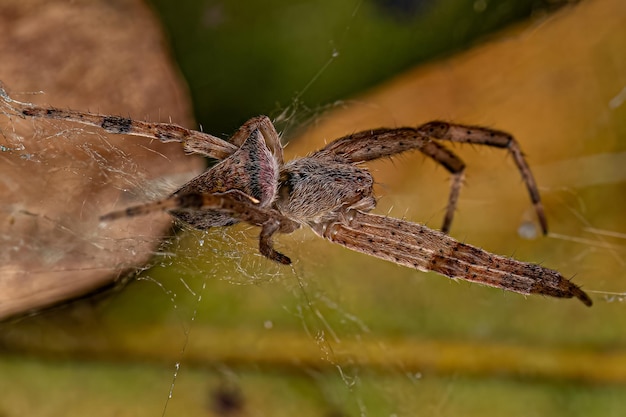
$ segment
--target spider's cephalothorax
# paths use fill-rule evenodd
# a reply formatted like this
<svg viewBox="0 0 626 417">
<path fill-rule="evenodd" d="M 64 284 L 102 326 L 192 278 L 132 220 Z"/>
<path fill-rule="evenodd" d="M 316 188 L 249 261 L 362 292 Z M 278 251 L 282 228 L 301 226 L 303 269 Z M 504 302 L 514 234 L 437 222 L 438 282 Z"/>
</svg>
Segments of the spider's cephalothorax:
<svg viewBox="0 0 626 417">
<path fill-rule="evenodd" d="M 375 207 L 375 201 L 373 197 L 373 179 L 368 171 L 353 165 L 312 157 L 294 160 L 286 164 L 281 171 L 280 191 L 275 206 L 284 215 L 300 223 L 311 225 L 332 222 L 349 209 L 353 208 L 368 211 Z"/>
<path fill-rule="evenodd" d="M 101 219 L 107 220 L 144 214 L 157 210 L 166 210 L 180 220 L 200 229 L 230 225 L 242 221 L 261 227 L 259 249 L 262 254 L 277 262 L 289 264 L 292 260 L 273 249 L 272 236 L 277 233 L 290 233 L 302 225 L 308 225 L 320 236 L 353 250 L 423 271 L 434 271 L 449 277 L 463 279 L 524 294 L 539 294 L 567 298 L 576 297 L 589 307 L 593 303 L 584 291 L 554 270 L 489 253 L 481 249 L 459 242 L 448 236 L 464 175 L 465 164 L 439 141 L 446 141 L 484 145 L 505 149 L 510 153 L 524 180 L 543 232 L 547 234 L 547 225 L 536 183 L 516 140 L 509 134 L 488 128 L 435 121 L 417 127 L 387 128 L 364 131 L 340 138 L 308 156 L 285 163 L 279 137 L 271 121 L 265 115 L 249 120 L 227 141 L 205 133 L 186 129 L 172 124 L 142 122 L 120 117 L 34 106 L 13 100 L 0 87 L 0 98 L 17 113 L 25 117 L 40 117 L 58 119 L 97 126 L 110 133 L 142 136 L 166 142 L 181 142 L 186 151 L 219 160 L 217 164 L 183 186 L 168 198 L 104 215 Z M 362 162 L 395 155 L 408 150 L 418 150 L 444 167 L 452 176 L 451 189 L 441 232 L 422 225 L 369 213 L 376 206 L 372 190 L 373 180 L 371 174 L 360 166 Z"/>
</svg>

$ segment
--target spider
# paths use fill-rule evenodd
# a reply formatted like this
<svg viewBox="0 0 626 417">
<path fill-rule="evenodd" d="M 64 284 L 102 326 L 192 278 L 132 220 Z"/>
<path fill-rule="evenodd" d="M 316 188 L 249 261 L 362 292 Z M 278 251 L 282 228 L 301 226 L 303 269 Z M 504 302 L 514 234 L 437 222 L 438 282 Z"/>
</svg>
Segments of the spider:
<svg viewBox="0 0 626 417">
<path fill-rule="evenodd" d="M 157 211 L 167 211 L 175 218 L 197 229 L 205 229 L 245 222 L 260 227 L 259 252 L 273 261 L 287 265 L 291 263 L 290 258 L 274 249 L 272 239 L 276 233 L 290 233 L 306 224 L 319 236 L 356 251 L 421 271 L 432 271 L 454 279 L 462 279 L 523 294 L 539 294 L 564 298 L 576 297 L 587 306 L 593 305 L 590 297 L 579 287 L 554 270 L 494 254 L 458 241 L 448 236 L 464 175 L 464 162 L 440 142 L 445 141 L 484 145 L 508 150 L 526 185 L 543 233 L 547 234 L 547 223 L 535 180 L 517 141 L 507 133 L 489 128 L 436 121 L 415 127 L 383 128 L 359 132 L 337 139 L 305 157 L 285 162 L 279 135 L 268 117 L 261 116 L 250 119 L 227 141 L 203 132 L 190 130 L 174 124 L 142 122 L 122 117 L 36 106 L 11 99 L 0 85 L 0 96 L 19 116 L 65 120 L 99 127 L 109 133 L 141 136 L 181 144 L 186 152 L 218 160 L 216 164 L 181 187 L 167 198 L 102 215 L 103 222 Z M 377 203 L 373 193 L 373 177 L 361 163 L 384 157 L 389 157 L 410 150 L 418 150 L 444 167 L 453 177 L 441 232 L 420 224 L 370 213 Z"/>
</svg>

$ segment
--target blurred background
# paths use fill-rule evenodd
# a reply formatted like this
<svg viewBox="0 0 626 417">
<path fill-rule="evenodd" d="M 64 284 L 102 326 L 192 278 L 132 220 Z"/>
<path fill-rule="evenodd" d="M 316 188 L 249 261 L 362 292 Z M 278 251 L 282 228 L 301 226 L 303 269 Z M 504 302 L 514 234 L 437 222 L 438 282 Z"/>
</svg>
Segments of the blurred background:
<svg viewBox="0 0 626 417">
<path fill-rule="evenodd" d="M 415 271 L 352 252 L 319 239 L 307 230 L 276 238 L 277 248 L 295 260 L 292 268 L 275 265 L 257 254 L 258 229 L 243 225 L 198 233 L 180 226 L 168 231 L 168 216 L 125 222 L 105 230 L 95 221 L 103 208 L 154 199 L 202 168 L 208 162 L 184 155 L 176 145 L 117 137 L 59 122 L 23 121 L 3 109 L 3 165 L 13 173 L 3 184 L 3 261 L 0 308 L 11 304 L 0 327 L 0 416 L 145 415 L 271 416 L 546 415 L 623 415 L 626 390 L 626 340 L 622 334 L 624 283 L 626 107 L 626 5 L 619 0 L 486 0 L 302 2 L 140 1 L 120 0 L 113 2 L 6 2 L 0 11 L 6 29 L 0 77 L 13 99 L 175 123 L 226 138 L 251 116 L 268 114 L 282 133 L 287 157 L 302 156 L 339 136 L 370 128 L 415 125 L 436 119 L 491 126 L 513 133 L 525 151 L 546 205 L 550 234 L 538 237 L 533 209 L 512 160 L 503 150 L 453 146 L 467 164 L 467 175 L 451 236 L 493 252 L 557 269 L 590 292 L 595 304 L 590 310 L 574 300 L 525 297 Z M 449 186 L 447 172 L 417 154 L 368 164 L 377 181 L 378 212 L 440 227 Z M 54 298 L 32 300 L 49 288 L 55 288 Z M 26 173 L 48 181 L 20 182 Z M 20 257 L 42 259 L 35 268 Z"/>
<path fill-rule="evenodd" d="M 453 0 L 381 0 L 336 2 L 323 0 L 317 1 L 289 2 L 278 0 L 267 2 L 228 2 L 187 0 L 175 3 L 155 0 L 150 3 L 158 15 L 170 42 L 175 60 L 189 86 L 197 121 L 210 132 L 230 134 L 252 115 L 267 114 L 276 119 L 281 113 L 289 116 L 286 128 L 302 128 L 302 124 L 340 100 L 346 100 L 419 63 L 447 56 L 485 40 L 504 27 L 529 19 L 538 19 L 559 8 L 574 3 L 566 0 L 513 0 L 500 2 Z"/>
</svg>

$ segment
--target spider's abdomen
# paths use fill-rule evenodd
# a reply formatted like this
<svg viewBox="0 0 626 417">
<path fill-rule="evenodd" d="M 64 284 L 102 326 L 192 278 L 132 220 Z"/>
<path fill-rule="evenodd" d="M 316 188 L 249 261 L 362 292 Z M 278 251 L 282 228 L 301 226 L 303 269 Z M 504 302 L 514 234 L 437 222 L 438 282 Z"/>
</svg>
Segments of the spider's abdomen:
<svg viewBox="0 0 626 417">
<path fill-rule="evenodd" d="M 279 165 L 271 152 L 267 147 L 261 134 L 258 130 L 254 130 L 238 150 L 228 157 L 186 184 L 174 193 L 174 195 L 212 193 L 225 193 L 232 190 L 237 190 L 248 196 L 257 200 L 262 208 L 269 206 L 274 201 L 277 191 Z M 217 226 L 230 226 L 240 221 L 218 210 L 206 209 L 200 210 L 172 210 L 170 214 L 198 229 L 204 229 Z M 237 196 L 233 198 L 241 198 Z"/>
<path fill-rule="evenodd" d="M 356 208 L 366 211 L 374 208 L 375 202 L 372 196 L 373 178 L 369 172 L 354 165 L 310 158 L 304 158 L 288 162 L 280 172 L 278 199 L 275 206 L 286 216 L 302 223 L 320 222 L 329 219 L 336 218 L 337 213 L 352 208 Z"/>
</svg>

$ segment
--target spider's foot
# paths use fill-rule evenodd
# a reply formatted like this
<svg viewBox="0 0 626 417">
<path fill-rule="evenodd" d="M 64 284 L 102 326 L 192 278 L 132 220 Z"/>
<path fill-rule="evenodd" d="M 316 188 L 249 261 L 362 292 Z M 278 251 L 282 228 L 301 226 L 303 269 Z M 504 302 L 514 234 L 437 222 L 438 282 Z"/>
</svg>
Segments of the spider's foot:
<svg viewBox="0 0 626 417">
<path fill-rule="evenodd" d="M 290 265 L 291 261 L 289 257 L 273 249 L 270 241 L 266 238 L 262 238 L 260 241 L 259 250 L 261 254 L 273 261 L 286 265 Z"/>
<path fill-rule="evenodd" d="M 285 255 L 279 252 L 269 248 L 269 252 L 268 250 L 264 251 L 262 251 L 262 254 L 271 260 L 279 263 L 285 265 L 290 265 L 291 263 L 291 259 Z"/>
<path fill-rule="evenodd" d="M 581 288 L 574 284 L 570 282 L 571 286 L 570 289 L 572 296 L 577 298 L 584 304 L 589 307 L 591 307 L 593 303 L 591 299 L 588 294 L 584 292 Z"/>
</svg>

